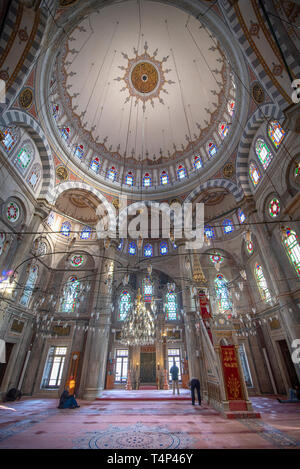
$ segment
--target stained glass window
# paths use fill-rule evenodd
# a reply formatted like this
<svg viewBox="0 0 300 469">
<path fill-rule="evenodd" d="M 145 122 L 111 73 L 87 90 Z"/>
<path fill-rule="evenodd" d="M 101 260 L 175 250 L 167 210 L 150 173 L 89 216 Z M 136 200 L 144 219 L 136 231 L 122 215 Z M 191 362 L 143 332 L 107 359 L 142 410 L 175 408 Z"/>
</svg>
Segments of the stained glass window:
<svg viewBox="0 0 300 469">
<path fill-rule="evenodd" d="M 276 149 L 279 147 L 283 140 L 285 135 L 285 132 L 281 126 L 277 121 L 271 121 L 269 125 L 268 126 L 268 134 L 272 142 Z"/>
<path fill-rule="evenodd" d="M 100 159 L 97 157 L 95 157 L 91 160 L 90 167 L 95 173 L 99 173 L 100 167 Z"/>
<path fill-rule="evenodd" d="M 47 219 L 47 223 L 49 227 L 52 227 L 54 224 L 55 219 L 55 215 L 54 212 L 50 212 L 50 213 Z"/>
<path fill-rule="evenodd" d="M 128 244 L 130 245 L 129 246 L 128 251 L 130 255 L 135 255 L 137 251 L 137 248 L 136 243 L 132 242 Z"/>
<path fill-rule="evenodd" d="M 133 186 L 134 178 L 133 174 L 132 172 L 128 172 L 128 174 L 127 174 L 125 179 L 125 183 L 130 186 Z"/>
<path fill-rule="evenodd" d="M 80 236 L 81 239 L 89 239 L 91 235 L 91 227 L 87 226 L 85 226 L 84 228 L 83 226 Z"/>
<path fill-rule="evenodd" d="M 218 304 L 219 309 L 219 313 L 223 313 L 227 312 L 232 309 L 232 305 L 226 280 L 222 274 L 218 274 L 216 277 L 215 282 L 215 286 L 216 296 Z"/>
<path fill-rule="evenodd" d="M 250 242 L 247 242 L 246 247 L 249 254 L 250 255 L 252 254 L 254 250 L 254 246 L 252 241 L 248 241 Z"/>
<path fill-rule="evenodd" d="M 71 227 L 71 223 L 67 221 L 66 221 L 62 223 L 60 233 L 67 237 L 71 236 L 70 235 Z"/>
<path fill-rule="evenodd" d="M 162 255 L 166 255 L 168 252 L 168 246 L 167 242 L 164 241 L 160 243 L 160 254 Z"/>
<path fill-rule="evenodd" d="M 216 264 L 217 263 L 221 264 L 222 263 L 224 259 L 223 258 L 220 254 L 216 253 L 211 255 L 210 254 L 210 259 L 212 263 Z"/>
<path fill-rule="evenodd" d="M 113 183 L 116 179 L 117 172 L 116 170 L 114 166 L 113 166 L 108 170 L 107 175 L 108 179 L 112 181 Z"/>
<path fill-rule="evenodd" d="M 12 201 L 7 204 L 6 211 L 7 218 L 11 223 L 15 223 L 19 218 L 20 214 L 20 209 L 18 205 L 14 202 L 13 203 Z"/>
<path fill-rule="evenodd" d="M 233 116 L 235 108 L 235 102 L 233 99 L 229 101 L 227 105 L 227 109 L 229 114 L 231 115 L 229 116 Z"/>
<path fill-rule="evenodd" d="M 151 178 L 149 174 L 150 173 L 145 173 L 145 174 L 143 178 L 143 185 L 144 187 L 148 187 L 151 186 Z"/>
<path fill-rule="evenodd" d="M 166 295 L 165 312 L 166 316 L 166 320 L 176 320 L 178 319 L 177 308 L 177 298 L 175 293 L 173 292 L 168 292 Z"/>
<path fill-rule="evenodd" d="M 182 179 L 186 177 L 186 170 L 183 165 L 179 165 L 177 169 L 177 173 L 178 179 Z"/>
<path fill-rule="evenodd" d="M 207 237 L 208 238 L 210 239 L 215 238 L 215 232 L 213 227 L 208 225 L 205 225 L 204 227 L 204 231 Z"/>
<path fill-rule="evenodd" d="M 74 254 L 76 255 L 71 256 L 70 260 L 70 264 L 74 267 L 79 267 L 83 264 L 85 259 L 83 255 L 79 254 Z"/>
<path fill-rule="evenodd" d="M 257 264 L 256 265 L 254 271 L 258 288 L 262 299 L 265 302 L 270 302 L 271 298 L 271 297 L 267 284 L 261 265 Z"/>
<path fill-rule="evenodd" d="M 5 240 L 6 238 L 5 233 L 0 233 L 0 255 L 2 254 L 4 247 Z"/>
<path fill-rule="evenodd" d="M 215 156 L 216 152 L 217 154 L 217 149 L 216 145 L 212 142 L 209 142 L 208 147 L 207 146 L 209 155 L 211 157 Z"/>
<path fill-rule="evenodd" d="M 69 139 L 70 133 L 70 128 L 68 127 L 63 127 L 61 130 L 61 135 L 63 139 L 67 141 Z"/>
<path fill-rule="evenodd" d="M 299 242 L 298 237 L 295 231 L 293 231 L 288 228 L 286 231 L 286 238 L 284 238 L 284 244 L 289 258 L 295 269 L 299 276 L 300 274 L 300 246 Z"/>
<path fill-rule="evenodd" d="M 241 224 L 243 224 L 245 222 L 246 218 L 245 214 L 244 213 L 240 207 L 238 210 L 238 217 Z"/>
<path fill-rule="evenodd" d="M 198 155 L 197 154 L 194 158 L 194 165 L 195 169 L 199 169 L 202 168 L 203 164 L 202 163 L 201 157 Z"/>
<path fill-rule="evenodd" d="M 255 187 L 259 182 L 261 178 L 260 172 L 259 171 L 256 165 L 252 162 L 251 162 L 249 166 L 249 174 L 252 182 Z"/>
<path fill-rule="evenodd" d="M 131 297 L 128 291 L 124 290 L 121 294 L 120 296 L 119 311 L 118 320 L 123 321 L 125 320 L 129 311 L 131 307 Z"/>
<path fill-rule="evenodd" d="M 124 239 L 121 239 L 117 248 L 118 250 L 122 250 L 124 243 Z"/>
<path fill-rule="evenodd" d="M 152 301 L 153 291 L 153 286 L 151 281 L 149 277 L 145 277 L 142 281 L 142 286 L 143 296 L 144 302 L 150 302 Z"/>
<path fill-rule="evenodd" d="M 58 119 L 57 118 L 59 115 L 59 106 L 58 104 L 54 104 L 52 107 L 52 114 L 54 119 Z"/>
<path fill-rule="evenodd" d="M 273 218 L 277 217 L 279 215 L 280 211 L 280 204 L 279 200 L 275 197 L 269 203 L 268 209 L 269 213 L 269 215 Z"/>
<path fill-rule="evenodd" d="M 256 142 L 255 148 L 256 154 L 262 164 L 264 169 L 267 169 L 273 157 L 273 156 L 268 146 L 264 140 L 259 138 Z"/>
<path fill-rule="evenodd" d="M 225 123 L 223 122 L 219 124 L 218 129 L 220 135 L 223 140 L 227 135 L 229 130 L 229 126 Z"/>
<path fill-rule="evenodd" d="M 3 135 L 4 139 L 1 142 L 4 146 L 7 152 L 10 152 L 15 144 L 16 142 L 14 137 L 13 134 L 10 129 L 5 129 L 3 133 Z"/>
<path fill-rule="evenodd" d="M 147 257 L 152 257 L 153 255 L 153 248 L 151 244 L 146 244 L 144 247 L 144 256 Z"/>
<path fill-rule="evenodd" d="M 165 172 L 167 171 L 162 171 L 161 176 L 161 184 L 163 184 L 164 185 L 169 183 L 169 178 L 167 173 Z"/>
<path fill-rule="evenodd" d="M 22 168 L 22 169 L 26 169 L 30 163 L 31 159 L 31 156 L 29 152 L 26 148 L 22 148 L 19 152 L 16 158 L 16 159 L 18 166 Z"/>
<path fill-rule="evenodd" d="M 78 298 L 80 291 L 80 283 L 76 276 L 71 276 L 65 284 L 62 305 L 62 312 L 73 312 L 75 309 Z"/>
<path fill-rule="evenodd" d="M 35 265 L 30 267 L 29 273 L 26 284 L 24 289 L 23 294 L 20 300 L 20 304 L 24 306 L 28 306 L 31 297 L 35 286 L 38 274 L 38 267 Z"/>
<path fill-rule="evenodd" d="M 75 148 L 74 152 L 75 156 L 76 156 L 80 159 L 82 159 L 82 158 L 84 154 L 84 150 L 83 145 L 77 145 Z"/>
<path fill-rule="evenodd" d="M 228 234 L 234 231 L 234 227 L 232 221 L 229 219 L 225 219 L 223 222 L 223 229 L 225 234 Z"/>
</svg>

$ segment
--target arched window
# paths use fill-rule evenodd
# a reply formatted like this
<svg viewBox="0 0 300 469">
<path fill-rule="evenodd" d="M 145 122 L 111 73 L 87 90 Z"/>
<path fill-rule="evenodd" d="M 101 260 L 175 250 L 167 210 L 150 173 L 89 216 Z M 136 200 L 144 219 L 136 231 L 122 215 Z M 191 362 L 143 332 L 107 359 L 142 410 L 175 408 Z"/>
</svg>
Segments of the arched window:
<svg viewBox="0 0 300 469">
<path fill-rule="evenodd" d="M 240 207 L 238 210 L 238 217 L 241 224 L 242 224 L 246 221 L 246 217 L 244 213 Z"/>
<path fill-rule="evenodd" d="M 153 291 L 153 286 L 151 281 L 149 277 L 145 277 L 142 281 L 142 286 L 143 296 L 144 302 L 150 302 L 152 301 Z"/>
<path fill-rule="evenodd" d="M 123 321 L 125 320 L 129 311 L 131 307 L 131 297 L 128 291 L 124 290 L 121 294 L 120 296 L 119 309 L 118 320 Z"/>
<path fill-rule="evenodd" d="M 28 147 L 23 147 L 18 153 L 15 159 L 15 161 L 16 165 L 20 168 L 22 172 L 26 172 L 25 171 L 28 167 L 32 159 L 33 153 L 34 152 L 30 151 Z"/>
<path fill-rule="evenodd" d="M 97 175 L 99 173 L 100 167 L 100 159 L 98 157 L 95 157 L 91 160 L 90 167 Z"/>
<path fill-rule="evenodd" d="M 57 104 L 53 104 L 52 109 L 52 115 L 54 119 L 57 119 L 59 115 L 59 105 Z"/>
<path fill-rule="evenodd" d="M 55 219 L 55 215 L 54 212 L 50 212 L 50 213 L 47 219 L 47 223 L 49 227 L 53 227 Z"/>
<path fill-rule="evenodd" d="M 213 227 L 209 225 L 205 225 L 204 227 L 204 231 L 206 235 L 206 237 L 210 239 L 215 238 L 215 232 Z"/>
<path fill-rule="evenodd" d="M 160 254 L 162 255 L 166 255 L 168 252 L 168 246 L 167 242 L 164 241 L 160 243 Z"/>
<path fill-rule="evenodd" d="M 150 187 L 152 183 L 151 178 L 149 174 L 150 173 L 145 173 L 144 177 L 143 178 L 143 186 L 146 187 Z"/>
<path fill-rule="evenodd" d="M 117 248 L 120 252 L 121 251 L 123 247 L 124 243 L 124 239 L 121 239 Z"/>
<path fill-rule="evenodd" d="M 108 179 L 113 182 L 116 180 L 117 172 L 114 166 L 113 166 L 108 170 L 107 175 Z"/>
<path fill-rule="evenodd" d="M 83 159 L 82 158 L 84 154 L 84 150 L 83 145 L 82 146 L 81 144 L 76 146 L 74 152 L 75 156 L 79 158 L 79 159 Z"/>
<path fill-rule="evenodd" d="M 70 133 L 70 128 L 68 127 L 64 127 L 62 128 L 61 129 L 61 135 L 63 139 L 67 141 L 69 139 Z"/>
<path fill-rule="evenodd" d="M 146 244 L 144 247 L 144 256 L 147 257 L 152 257 L 153 255 L 153 248 L 151 244 Z"/>
<path fill-rule="evenodd" d="M 133 186 L 134 178 L 133 173 L 130 171 L 129 171 L 126 176 L 125 179 L 125 183 L 130 186 Z"/>
<path fill-rule="evenodd" d="M 84 226 L 81 231 L 80 238 L 83 239 L 89 239 L 91 235 L 91 227 L 87 226 Z"/>
<path fill-rule="evenodd" d="M 169 183 L 169 177 L 166 171 L 162 171 L 160 179 L 161 179 L 161 184 L 164 185 Z"/>
<path fill-rule="evenodd" d="M 233 221 L 229 219 L 225 219 L 223 222 L 223 229 L 225 234 L 228 234 L 234 231 L 234 227 L 232 222 Z"/>
<path fill-rule="evenodd" d="M 256 142 L 255 148 L 256 154 L 262 164 L 263 168 L 266 170 L 269 165 L 273 157 L 273 155 L 265 141 L 263 139 L 259 138 Z"/>
<path fill-rule="evenodd" d="M 233 116 L 235 108 L 235 102 L 232 98 L 228 103 L 227 105 L 227 109 L 230 116 Z"/>
<path fill-rule="evenodd" d="M 129 246 L 128 251 L 130 255 L 135 255 L 137 251 L 137 247 L 136 243 L 132 242 L 128 244 L 130 245 Z"/>
<path fill-rule="evenodd" d="M 177 175 L 179 180 L 180 178 L 180 180 L 186 177 L 186 170 L 184 166 L 183 165 L 179 165 L 177 169 Z"/>
<path fill-rule="evenodd" d="M 216 155 L 217 151 L 217 147 L 216 146 L 213 142 L 209 142 L 207 146 L 207 148 L 209 155 L 210 158 Z"/>
<path fill-rule="evenodd" d="M 269 123 L 268 128 L 268 135 L 269 137 L 276 149 L 279 147 L 283 140 L 285 135 L 285 131 L 284 130 L 279 123 L 279 122 L 273 120 Z"/>
<path fill-rule="evenodd" d="M 62 312 L 73 312 L 75 309 L 78 298 L 80 291 L 80 282 L 77 278 L 76 276 L 71 276 L 66 283 L 64 288 L 62 306 L 61 308 Z"/>
<path fill-rule="evenodd" d="M 67 221 L 66 221 L 62 223 L 60 233 L 65 236 L 68 237 L 70 236 L 71 227 L 71 223 Z"/>
<path fill-rule="evenodd" d="M 225 123 L 223 122 L 219 124 L 218 129 L 219 134 L 223 140 L 227 135 L 229 130 L 229 126 Z"/>
<path fill-rule="evenodd" d="M 275 197 L 269 202 L 268 207 L 268 211 L 269 215 L 273 218 L 275 218 L 279 215 L 280 211 L 280 201 Z"/>
<path fill-rule="evenodd" d="M 270 302 L 271 298 L 271 297 L 267 284 L 261 265 L 257 264 L 256 265 L 254 271 L 255 276 L 258 288 L 260 293 L 261 299 L 265 302 Z"/>
<path fill-rule="evenodd" d="M 38 272 L 38 266 L 35 265 L 30 267 L 29 272 L 29 273 L 26 284 L 24 289 L 23 294 L 20 300 L 20 304 L 24 306 L 28 306 L 31 297 L 37 280 Z"/>
<path fill-rule="evenodd" d="M 252 162 L 251 162 L 249 166 L 249 175 L 254 186 L 257 186 L 261 178 L 261 175 L 256 165 Z"/>
<path fill-rule="evenodd" d="M 3 140 L 1 140 L 2 145 L 4 146 L 7 152 L 10 152 L 14 146 L 16 142 L 16 140 L 14 136 L 12 131 L 8 128 L 3 131 L 5 132 L 0 132 L 2 135 L 3 133 Z"/>
<path fill-rule="evenodd" d="M 35 164 L 30 171 L 27 177 L 27 181 L 28 183 L 34 191 L 36 189 L 41 175 L 41 170 L 39 165 L 37 164 Z"/>
<path fill-rule="evenodd" d="M 2 253 L 4 248 L 5 240 L 6 238 L 5 233 L 0 233 L 0 257 Z"/>
<path fill-rule="evenodd" d="M 166 293 L 166 297 L 165 310 L 166 320 L 177 320 L 178 318 L 178 314 L 177 299 L 176 295 L 174 291 L 173 291 Z"/>
<path fill-rule="evenodd" d="M 287 227 L 285 236 L 283 239 L 284 245 L 286 249 L 287 254 L 298 275 L 300 275 L 300 246 L 299 242 L 298 237 L 295 231 L 293 231 L 288 228 Z"/>
<path fill-rule="evenodd" d="M 202 161 L 200 156 L 198 155 L 197 154 L 194 158 L 194 165 L 195 169 L 199 169 L 203 167 Z"/>
<path fill-rule="evenodd" d="M 246 248 L 249 255 L 251 255 L 252 254 L 254 250 L 254 246 L 252 241 L 248 241 L 246 244 Z"/>
<path fill-rule="evenodd" d="M 218 300 L 219 313 L 223 313 L 228 312 L 232 309 L 232 305 L 226 280 L 222 274 L 218 274 L 216 277 L 215 282 L 215 287 L 217 302 Z"/>
</svg>

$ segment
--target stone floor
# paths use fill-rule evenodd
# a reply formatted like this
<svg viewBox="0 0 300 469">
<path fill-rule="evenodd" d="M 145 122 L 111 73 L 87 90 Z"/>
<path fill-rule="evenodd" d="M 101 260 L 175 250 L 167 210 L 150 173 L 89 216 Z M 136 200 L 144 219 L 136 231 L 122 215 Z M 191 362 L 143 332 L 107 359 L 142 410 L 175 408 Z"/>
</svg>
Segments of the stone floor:
<svg viewBox="0 0 300 469">
<path fill-rule="evenodd" d="M 130 391 L 119 391 L 114 393 L 106 391 L 103 399 L 91 402 L 79 400 L 80 408 L 60 410 L 56 399 L 42 399 L 22 398 L 20 402 L 0 403 L 0 449 L 126 449 L 223 449 L 275 449 L 300 448 L 300 404 L 280 404 L 275 397 L 251 397 L 254 410 L 261 413 L 261 419 L 247 419 L 229 420 L 207 405 L 193 407 L 188 397 L 188 391 L 181 393 L 181 399 L 173 398 L 171 391 L 162 392 L 160 397 L 157 391 L 153 391 L 160 400 L 136 400 L 133 392 L 130 397 Z M 143 391 L 147 397 L 151 398 L 151 391 Z M 118 400 L 119 393 L 121 399 L 126 394 L 126 400 Z"/>
</svg>

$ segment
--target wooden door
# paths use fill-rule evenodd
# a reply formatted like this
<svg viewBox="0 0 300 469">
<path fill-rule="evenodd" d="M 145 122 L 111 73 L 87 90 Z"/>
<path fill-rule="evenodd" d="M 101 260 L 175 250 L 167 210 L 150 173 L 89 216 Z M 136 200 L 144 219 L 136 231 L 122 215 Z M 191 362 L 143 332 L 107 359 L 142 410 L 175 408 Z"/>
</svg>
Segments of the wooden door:
<svg viewBox="0 0 300 469">
<path fill-rule="evenodd" d="M 141 384 L 145 383 L 150 384 L 156 384 L 156 352 L 141 352 L 140 355 L 140 382 Z"/>
</svg>

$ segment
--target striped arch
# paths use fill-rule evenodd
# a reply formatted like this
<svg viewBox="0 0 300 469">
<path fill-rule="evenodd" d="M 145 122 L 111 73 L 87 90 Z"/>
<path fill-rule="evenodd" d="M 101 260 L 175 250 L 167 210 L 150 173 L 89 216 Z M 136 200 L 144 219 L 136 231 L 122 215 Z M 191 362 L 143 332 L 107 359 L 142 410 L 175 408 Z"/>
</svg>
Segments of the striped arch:
<svg viewBox="0 0 300 469">
<path fill-rule="evenodd" d="M 225 179 L 218 179 L 210 180 L 204 183 L 197 187 L 189 194 L 185 200 L 185 202 L 192 202 L 198 194 L 208 189 L 213 188 L 224 188 L 234 196 L 236 200 L 236 202 L 240 202 L 243 198 L 244 195 L 241 189 L 232 181 Z"/>
<path fill-rule="evenodd" d="M 52 153 L 49 145 L 42 129 L 34 118 L 25 112 L 17 110 L 13 110 L 5 113 L 0 121 L 0 125 L 7 127 L 13 125 L 17 125 L 21 127 L 24 127 L 36 145 L 41 159 L 43 169 L 42 180 L 42 185 L 39 197 L 48 200 L 51 189 L 54 187 L 55 175 Z"/>
<path fill-rule="evenodd" d="M 248 175 L 248 161 L 251 145 L 254 137 L 257 131 L 263 122 L 266 122 L 270 119 L 280 120 L 284 117 L 281 110 L 274 104 L 266 104 L 257 109 L 248 121 L 240 141 L 237 154 L 236 163 L 236 170 L 237 180 L 245 196 L 251 195 L 252 193 Z"/>
</svg>

